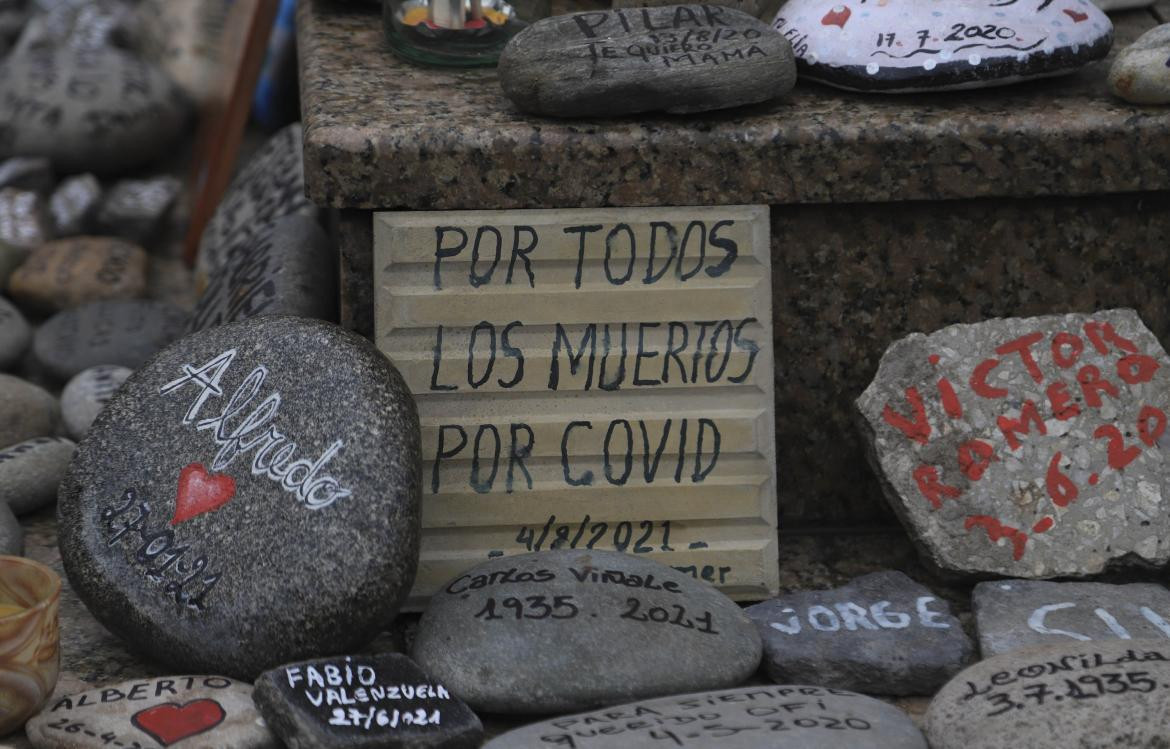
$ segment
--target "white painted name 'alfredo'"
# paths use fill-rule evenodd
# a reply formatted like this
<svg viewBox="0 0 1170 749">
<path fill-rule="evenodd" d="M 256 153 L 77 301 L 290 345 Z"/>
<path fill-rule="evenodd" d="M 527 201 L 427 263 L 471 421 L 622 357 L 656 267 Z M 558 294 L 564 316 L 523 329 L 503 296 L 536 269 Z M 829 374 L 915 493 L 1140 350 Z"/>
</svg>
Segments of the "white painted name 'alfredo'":
<svg viewBox="0 0 1170 749">
<path fill-rule="evenodd" d="M 353 493 L 331 475 L 319 475 L 327 463 L 340 452 L 344 443 L 337 439 L 314 461 L 304 458 L 290 461 L 297 451 L 297 444 L 270 424 L 276 417 L 282 402 L 280 392 L 272 392 L 232 430 L 227 421 L 242 413 L 258 394 L 268 374 L 267 367 L 260 365 L 253 369 L 231 396 L 222 412 L 217 416 L 200 420 L 195 425 L 197 430 L 213 430 L 212 438 L 220 448 L 208 469 L 213 472 L 224 470 L 240 455 L 256 449 L 251 465 L 252 475 L 265 475 L 296 495 L 309 509 L 322 509 L 343 498 Z M 182 368 L 185 375 L 162 386 L 159 394 L 167 395 L 190 383 L 199 389 L 199 393 L 188 409 L 182 421 L 184 425 L 193 423 L 210 396 L 222 397 L 223 391 L 219 383 L 236 356 L 236 348 L 222 353 L 199 367 L 186 363 Z"/>
</svg>

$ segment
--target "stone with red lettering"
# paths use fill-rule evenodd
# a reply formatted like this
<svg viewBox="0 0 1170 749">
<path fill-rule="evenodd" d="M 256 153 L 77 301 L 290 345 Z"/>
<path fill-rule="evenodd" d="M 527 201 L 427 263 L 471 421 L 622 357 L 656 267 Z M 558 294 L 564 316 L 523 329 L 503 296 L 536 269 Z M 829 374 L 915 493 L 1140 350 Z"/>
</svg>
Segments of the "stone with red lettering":
<svg viewBox="0 0 1170 749">
<path fill-rule="evenodd" d="M 25 515 L 55 502 L 58 486 L 70 462 L 76 446 L 72 441 L 58 437 L 40 437 L 13 445 L 0 451 L 0 502 L 4 503 L 17 515 Z"/>
<path fill-rule="evenodd" d="M 234 749 L 277 749 L 281 744 L 268 728 L 252 703 L 252 687 L 246 683 L 219 676 L 189 676 L 183 675 L 123 682 L 53 699 L 25 725 L 28 739 L 36 749 L 132 749 L 136 747 L 173 747 L 177 749 L 208 749 L 212 747 L 230 747 Z"/>
<path fill-rule="evenodd" d="M 934 697 L 926 714 L 925 733 L 932 749 L 1058 749 L 1087 748 L 1114 749 L 1155 749 L 1166 745 L 1165 717 L 1170 707 L 1170 642 L 1163 639 L 1080 642 L 1004 654 L 979 662 L 960 673 Z"/>
<path fill-rule="evenodd" d="M 368 340 L 324 322 L 292 317 L 262 317 L 196 332 L 163 349 L 126 380 L 102 410 L 78 448 L 58 494 L 59 543 L 64 566 L 73 587 L 94 616 L 138 652 L 172 667 L 249 678 L 282 663 L 359 649 L 393 620 L 413 581 L 419 549 L 421 467 L 419 422 L 414 402 L 397 370 Z"/>
<path fill-rule="evenodd" d="M 947 603 L 902 573 L 885 570 L 860 577 L 834 590 L 793 592 L 746 609 L 757 625 L 764 643 L 764 661 L 770 678 L 778 684 L 813 682 L 830 687 L 883 695 L 931 695 L 971 660 L 975 648 Z"/>
<path fill-rule="evenodd" d="M 973 607 L 981 652 L 984 659 L 1011 651 L 1050 645 L 1101 640 L 1170 638 L 1170 592 L 1163 585 L 1152 583 L 1113 584 L 1090 582 L 1055 582 L 1012 579 L 979 583 L 973 591 Z"/>
<path fill-rule="evenodd" d="M 892 344 L 883 356 L 876 377 L 857 402 L 871 460 L 890 503 L 916 541 L 926 563 L 951 572 L 1033 578 L 1091 575 L 1115 565 L 1134 563 L 1165 565 L 1170 559 L 1170 439 L 1166 432 L 1170 401 L 1170 361 L 1161 345 L 1133 310 L 1117 309 L 1094 313 L 991 320 L 976 324 L 951 326 L 927 335 L 916 333 Z"/>
</svg>

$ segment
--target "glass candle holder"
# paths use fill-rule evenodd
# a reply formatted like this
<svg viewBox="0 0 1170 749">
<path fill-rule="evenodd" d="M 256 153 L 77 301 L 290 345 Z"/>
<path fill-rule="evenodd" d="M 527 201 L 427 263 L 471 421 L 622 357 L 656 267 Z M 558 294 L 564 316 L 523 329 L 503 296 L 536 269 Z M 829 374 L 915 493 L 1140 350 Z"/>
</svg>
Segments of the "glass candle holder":
<svg viewBox="0 0 1170 749">
<path fill-rule="evenodd" d="M 25 558 L 0 555 L 0 736 L 21 729 L 26 721 L 40 710 L 53 691 L 59 675 L 59 643 L 58 610 L 62 582 L 59 576 L 46 566 Z"/>
<path fill-rule="evenodd" d="M 495 65 L 502 50 L 510 38 L 527 26 L 530 21 L 548 14 L 548 0 L 509 3 L 505 0 L 383 0 L 383 22 L 386 39 L 392 51 L 398 56 L 412 63 L 448 67 L 482 67 Z"/>
</svg>

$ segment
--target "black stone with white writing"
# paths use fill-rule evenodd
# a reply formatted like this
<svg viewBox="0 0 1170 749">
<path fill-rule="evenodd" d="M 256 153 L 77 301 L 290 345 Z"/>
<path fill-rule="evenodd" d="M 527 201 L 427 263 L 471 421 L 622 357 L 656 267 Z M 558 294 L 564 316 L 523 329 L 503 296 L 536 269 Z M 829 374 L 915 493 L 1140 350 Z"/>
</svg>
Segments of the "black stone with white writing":
<svg viewBox="0 0 1170 749">
<path fill-rule="evenodd" d="M 934 697 L 926 715 L 925 731 L 932 749 L 1068 749 L 1073 747 L 1152 749 L 1166 745 L 1166 715 L 1170 708 L 1170 644 L 1165 640 L 1132 640 L 1128 641 L 1074 642 L 1063 645 L 1009 653 L 984 660 L 961 672 Z"/>
<path fill-rule="evenodd" d="M 81 440 L 105 405 L 120 386 L 133 373 L 129 368 L 113 365 L 99 365 L 85 370 L 74 377 L 67 383 L 61 394 L 62 421 L 68 434 L 75 440 Z"/>
<path fill-rule="evenodd" d="M 372 656 L 349 656 L 287 664 L 263 673 L 256 681 L 254 700 L 271 729 L 290 747 L 314 747 L 323 749 L 478 749 L 483 739 L 483 726 L 471 709 L 442 684 L 436 682 L 407 657 L 398 653 Z"/>
<path fill-rule="evenodd" d="M 759 20 L 740 11 L 714 4 L 692 4 L 661 7 L 588 12 L 551 17 L 537 22 L 511 39 L 499 61 L 500 85 L 515 105 L 528 113 L 557 116 L 610 116 L 662 110 L 674 113 L 700 112 L 766 101 L 787 93 L 797 80 L 791 43 Z"/>
<path fill-rule="evenodd" d="M 771 679 L 777 683 L 812 682 L 831 687 L 885 695 L 929 695 L 943 685 L 971 659 L 975 648 L 946 603 L 901 572 L 883 571 L 859 577 L 836 590 L 793 592 L 748 608 L 747 613 L 756 622 L 764 642 L 766 668 Z"/>
<path fill-rule="evenodd" d="M 1162 585 L 1151 583 L 1115 584 L 1016 580 L 980 582 L 973 591 L 973 605 L 981 653 L 986 658 L 1016 650 L 1052 645 L 1101 640 L 1167 638 L 1170 645 L 1170 591 Z"/>
<path fill-rule="evenodd" d="M 335 259 L 327 236 L 312 217 L 294 214 L 280 219 L 261 230 L 247 245 L 244 250 L 229 257 L 225 265 L 213 273 L 188 323 L 189 332 L 230 322 L 265 315 L 291 315 L 335 321 L 337 316 Z"/>
<path fill-rule="evenodd" d="M 680 695 L 604 708 L 594 712 L 560 717 L 504 733 L 486 744 L 483 749 L 543 749 L 547 747 L 579 747 L 583 749 L 657 749 L 670 746 L 691 749 L 927 749 L 926 740 L 907 714 L 893 706 L 857 693 L 817 686 L 769 685 Z"/>
<path fill-rule="evenodd" d="M 49 211 L 57 236 L 66 237 L 86 233 L 101 202 L 102 192 L 100 184 L 92 174 L 84 174 L 67 178 L 61 182 L 53 192 L 49 200 Z"/>
<path fill-rule="evenodd" d="M 413 581 L 419 546 L 420 440 L 416 406 L 396 369 L 365 339 L 326 323 L 290 317 L 265 317 L 210 329 L 187 337 L 163 350 L 124 382 L 88 431 L 62 484 L 58 504 L 61 553 L 70 581 L 94 615 L 133 647 L 158 660 L 179 667 L 250 678 L 283 662 L 358 648 L 390 622 Z"/>
<path fill-rule="evenodd" d="M 181 190 L 181 183 L 177 178 L 170 176 L 161 176 L 145 179 L 130 179 L 117 181 L 106 193 L 95 217 L 98 230 L 102 233 L 120 236 L 148 246 L 155 244 L 159 233 L 171 211 Z"/>
<path fill-rule="evenodd" d="M 35 511 L 55 501 L 59 484 L 73 456 L 75 444 L 67 439 L 56 437 L 39 437 L 0 450 L 0 501 L 9 506 L 15 514 L 22 515 Z"/>
<path fill-rule="evenodd" d="M 49 373 L 63 381 L 93 366 L 108 364 L 137 368 L 158 350 L 179 336 L 186 321 L 186 313 L 171 304 L 144 300 L 120 300 L 96 302 L 64 310 L 50 318 L 34 333 L 33 352 L 37 360 Z"/>
<path fill-rule="evenodd" d="M 758 668 L 762 646 L 754 625 L 739 607 L 715 589 L 660 563 L 616 552 L 564 550 L 504 557 L 481 564 L 451 581 L 435 595 L 421 621 L 412 654 L 421 667 L 478 710 L 507 713 L 561 712 L 697 689 L 738 686 Z"/>
<path fill-rule="evenodd" d="M 18 363 L 32 341 L 32 328 L 18 309 L 4 297 L 0 297 L 0 370 L 11 369 Z"/>
</svg>

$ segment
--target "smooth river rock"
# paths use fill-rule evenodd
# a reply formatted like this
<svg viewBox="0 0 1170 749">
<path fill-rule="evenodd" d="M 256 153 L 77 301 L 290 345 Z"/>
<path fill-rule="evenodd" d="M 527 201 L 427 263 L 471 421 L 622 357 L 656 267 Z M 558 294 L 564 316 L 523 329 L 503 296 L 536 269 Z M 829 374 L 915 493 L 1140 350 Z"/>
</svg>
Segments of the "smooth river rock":
<svg viewBox="0 0 1170 749">
<path fill-rule="evenodd" d="M 0 450 L 0 501 L 8 505 L 16 515 L 23 515 L 37 510 L 56 501 L 58 486 L 68 467 L 76 446 L 71 440 L 57 437 L 39 437 Z"/>
<path fill-rule="evenodd" d="M 0 555 L 23 556 L 24 550 L 23 529 L 13 510 L 5 504 L 0 504 Z"/>
<path fill-rule="evenodd" d="M 1170 104 L 1170 24 L 1164 24 L 1148 31 L 1119 53 L 1114 61 L 1109 74 L 1109 87 L 1113 94 L 1129 102 L 1140 104 Z"/>
<path fill-rule="evenodd" d="M 715 4 L 692 4 L 660 7 L 576 13 L 539 20 L 509 41 L 499 60 L 500 82 L 505 94 L 521 111 L 560 117 L 612 116 L 654 111 L 677 113 L 700 112 L 768 101 L 790 91 L 797 77 L 790 43 L 760 20 L 740 11 Z"/>
<path fill-rule="evenodd" d="M 110 400 L 80 445 L 59 492 L 58 509 L 61 556 L 72 585 L 94 616 L 139 652 L 175 667 L 252 678 L 277 664 L 359 648 L 392 620 L 413 581 L 418 556 L 421 457 L 417 411 L 400 374 L 369 341 L 328 323 L 288 317 L 265 317 L 210 329 L 175 342 L 134 373 Z"/>
<path fill-rule="evenodd" d="M 116 235 L 149 247 L 157 246 L 162 231 L 182 188 L 181 181 L 172 176 L 164 175 L 145 179 L 129 179 L 121 180 L 112 185 L 105 195 L 95 217 L 96 224 L 102 232 Z"/>
<path fill-rule="evenodd" d="M 48 159 L 41 157 L 22 157 L 18 156 L 6 160 L 0 163 L 0 188 L 10 187 L 43 194 L 48 192 L 53 188 L 54 178 L 51 164 Z M 0 11 L 4 4 L 0 1 Z"/>
<path fill-rule="evenodd" d="M 792 42 L 801 77 L 849 90 L 892 93 L 980 88 L 1069 73 L 1106 56 L 1113 42 L 1113 27 L 1108 17 L 1089 0 L 1026 3 L 1013 0 L 905 0 L 895 3 L 854 0 L 790 0 L 780 7 L 772 26 Z"/>
<path fill-rule="evenodd" d="M 1115 584 L 1016 580 L 982 582 L 973 591 L 973 606 L 981 651 L 984 658 L 1016 650 L 1060 644 L 1101 640 L 1170 638 L 1170 591 L 1162 585 L 1151 583 Z"/>
<path fill-rule="evenodd" d="M 49 201 L 49 210 L 57 236 L 66 237 L 82 234 L 90 226 L 91 220 L 100 204 L 102 196 L 102 189 L 97 179 L 91 173 L 73 176 L 62 180 L 52 194 Z"/>
<path fill-rule="evenodd" d="M 777 683 L 817 683 L 824 686 L 882 695 L 930 695 L 964 667 L 974 654 L 974 646 L 947 603 L 902 573 L 893 570 L 868 574 L 834 590 L 793 592 L 746 609 L 759 628 L 765 647 L 764 661 L 770 678 Z"/>
<path fill-rule="evenodd" d="M 1166 715 L 1170 707 L 1170 644 L 1163 639 L 1081 643 L 1004 654 L 979 662 L 956 676 L 933 700 L 926 715 L 925 731 L 932 749 L 1147 749 L 1166 747 Z"/>
<path fill-rule="evenodd" d="M 1163 566 L 1170 558 L 1170 440 L 1165 434 L 1170 400 L 1170 358 L 1133 310 L 1118 309 L 1094 313 L 991 320 L 976 324 L 951 326 L 927 335 L 915 333 L 892 344 L 884 354 L 874 380 L 858 400 L 863 435 L 888 500 L 917 543 L 927 563 L 951 572 L 1039 578 L 1096 574 L 1111 564 L 1139 562 Z"/>
<path fill-rule="evenodd" d="M 665 565 L 617 552 L 567 550 L 535 553 L 496 559 L 474 567 L 448 583 L 433 598 L 420 623 L 412 654 L 421 667 L 478 710 L 505 713 L 545 713 L 584 709 L 684 691 L 730 687 L 742 683 L 759 665 L 762 647 L 756 628 L 743 611 L 722 593 Z"/>
<path fill-rule="evenodd" d="M 67 383 L 61 394 L 61 405 L 62 419 L 66 430 L 73 439 L 78 440 L 82 439 L 98 415 L 115 392 L 132 373 L 132 369 L 114 365 L 99 365 L 85 370 L 74 377 Z"/>
<path fill-rule="evenodd" d="M 183 675 L 123 682 L 55 699 L 27 723 L 26 730 L 30 742 L 38 749 L 145 749 L 149 747 L 174 747 L 178 749 L 277 749 L 281 744 L 269 730 L 253 705 L 251 685 L 220 676 L 191 676 Z"/>
<path fill-rule="evenodd" d="M 0 297 L 0 370 L 11 369 L 18 363 L 32 341 L 32 328 L 18 309 L 4 297 Z"/>
<path fill-rule="evenodd" d="M 269 725 L 289 749 L 479 749 L 483 740 L 483 726 L 471 709 L 442 684 L 435 681 L 407 657 L 398 653 L 372 656 L 347 656 L 288 664 L 261 674 L 256 683 L 254 700 Z"/>
<path fill-rule="evenodd" d="M 562 717 L 512 730 L 488 742 L 483 749 L 543 749 L 547 747 L 571 747 L 575 749 L 658 749 L 669 746 L 690 749 L 927 749 L 925 738 L 907 715 L 897 708 L 867 696 L 824 687 L 786 686 L 762 686 L 680 695 L 606 708 L 598 711 Z"/>
<path fill-rule="evenodd" d="M 0 374 L 0 449 L 31 439 L 55 435 L 59 422 L 59 409 L 57 401 L 50 393 L 38 386 L 12 375 Z"/>
<path fill-rule="evenodd" d="M 146 295 L 147 254 L 140 246 L 112 237 L 81 236 L 49 242 L 32 251 L 26 260 L 12 275 L 9 281 L 10 295 L 23 307 L 41 313 L 50 313 L 96 301 L 137 298 Z"/>
</svg>

